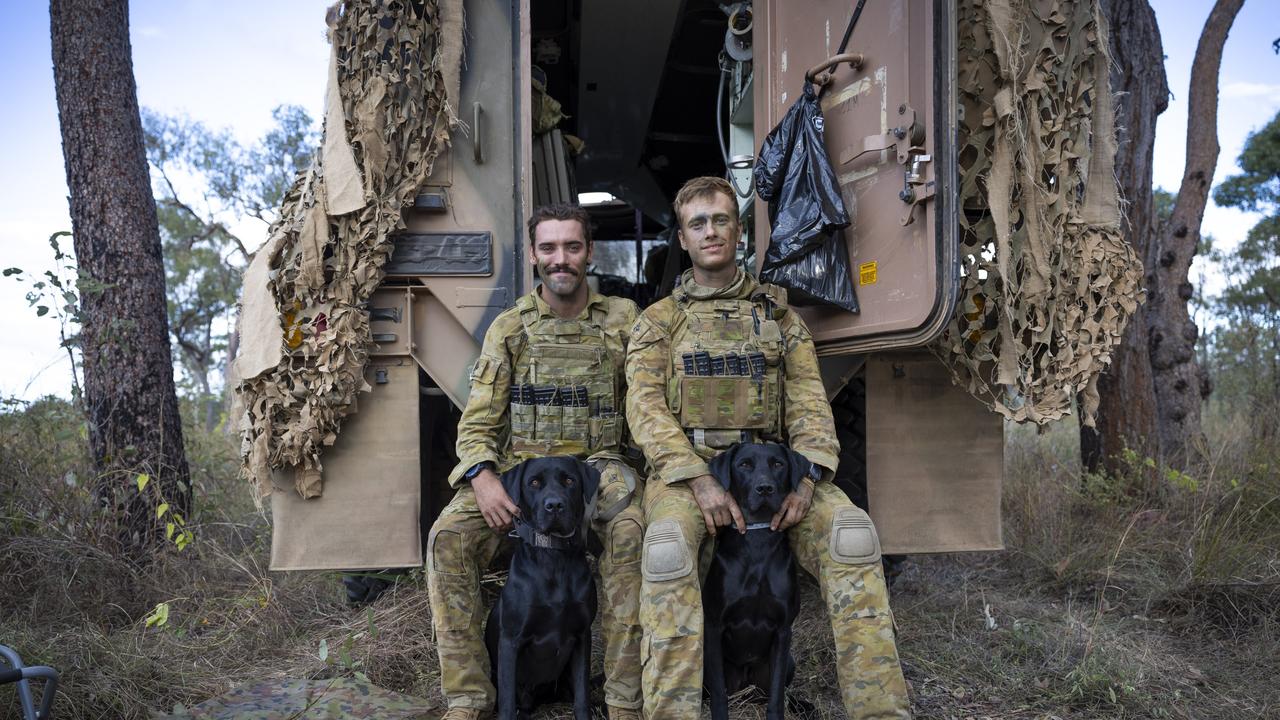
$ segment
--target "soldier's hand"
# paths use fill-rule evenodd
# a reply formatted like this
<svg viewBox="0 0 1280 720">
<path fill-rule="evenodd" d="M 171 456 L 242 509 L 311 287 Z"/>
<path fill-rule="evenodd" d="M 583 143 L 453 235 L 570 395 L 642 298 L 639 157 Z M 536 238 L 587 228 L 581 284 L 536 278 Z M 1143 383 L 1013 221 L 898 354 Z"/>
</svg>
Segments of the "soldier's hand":
<svg viewBox="0 0 1280 720">
<path fill-rule="evenodd" d="M 746 523 L 737 504 L 733 498 L 711 474 L 699 476 L 688 481 L 696 502 L 701 510 L 709 535 L 715 537 L 718 526 L 734 525 L 740 533 L 746 533 Z"/>
<path fill-rule="evenodd" d="M 512 500 L 504 488 L 498 475 L 493 471 L 487 468 L 480 471 L 471 481 L 477 504 L 486 522 L 491 529 L 501 532 L 507 531 L 512 527 L 513 517 L 520 515 L 519 508 Z"/>
<path fill-rule="evenodd" d="M 811 507 L 814 489 L 812 484 L 805 482 L 799 485 L 797 489 L 788 494 L 779 510 L 771 520 L 771 531 L 784 531 L 797 524 L 805 515 Z"/>
</svg>

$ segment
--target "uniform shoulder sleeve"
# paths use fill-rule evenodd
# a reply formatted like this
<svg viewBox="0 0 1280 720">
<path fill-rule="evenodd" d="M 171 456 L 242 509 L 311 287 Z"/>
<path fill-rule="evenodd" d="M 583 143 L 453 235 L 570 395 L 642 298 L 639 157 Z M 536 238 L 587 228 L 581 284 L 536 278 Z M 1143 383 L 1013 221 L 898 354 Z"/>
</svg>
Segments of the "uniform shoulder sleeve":
<svg viewBox="0 0 1280 720">
<path fill-rule="evenodd" d="M 785 308 L 779 321 L 779 326 L 789 349 L 800 343 L 812 343 L 812 335 L 802 317 L 792 307 Z"/>
<path fill-rule="evenodd" d="M 650 345 L 666 337 L 671 325 L 672 315 L 676 310 L 674 302 L 669 297 L 658 301 L 639 314 L 631 329 L 631 343 L 643 346 Z"/>
<path fill-rule="evenodd" d="M 482 355 L 489 356 L 496 358 L 504 357 L 508 360 L 513 347 L 513 339 L 523 339 L 523 324 L 521 320 L 521 314 L 518 307 L 513 307 L 504 311 L 493 320 L 485 334 L 482 351 Z"/>
<path fill-rule="evenodd" d="M 639 315 L 639 310 L 636 304 L 629 299 L 618 297 L 608 297 L 608 311 L 606 321 L 606 334 L 619 336 L 626 340 L 629 336 L 636 320 Z"/>
<path fill-rule="evenodd" d="M 500 465 L 508 434 L 507 411 L 512 360 L 509 348 L 512 338 L 524 336 L 519 310 L 512 308 L 500 314 L 491 324 L 486 332 L 480 355 L 471 369 L 468 400 L 458 424 L 456 451 L 460 461 L 450 475 L 449 484 L 457 488 L 464 471 L 480 462 L 490 462 Z"/>
</svg>

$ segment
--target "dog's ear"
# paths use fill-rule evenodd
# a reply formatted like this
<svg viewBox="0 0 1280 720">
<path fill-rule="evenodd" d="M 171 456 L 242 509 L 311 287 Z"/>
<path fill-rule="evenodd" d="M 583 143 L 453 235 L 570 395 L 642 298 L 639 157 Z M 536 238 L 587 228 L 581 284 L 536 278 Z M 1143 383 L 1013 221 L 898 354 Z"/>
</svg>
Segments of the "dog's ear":
<svg viewBox="0 0 1280 720">
<path fill-rule="evenodd" d="M 523 492 L 525 469 L 527 462 L 521 462 L 509 469 L 501 475 L 501 482 L 504 489 L 515 505 L 523 510 L 524 506 L 523 501 Z"/>
<path fill-rule="evenodd" d="M 601 480 L 601 475 L 597 469 L 584 461 L 578 459 L 577 461 L 578 476 L 580 481 L 583 493 L 583 503 L 589 505 L 596 496 Z"/>
<path fill-rule="evenodd" d="M 799 452 L 793 450 L 788 447 L 786 451 L 789 461 L 789 471 L 788 475 L 790 483 L 788 491 L 792 491 L 798 488 L 811 465 L 811 461 Z"/>
<path fill-rule="evenodd" d="M 741 444 L 735 443 L 715 457 L 709 464 L 710 473 L 718 480 L 725 490 L 730 490 L 732 483 L 732 470 L 734 458 Z"/>
</svg>

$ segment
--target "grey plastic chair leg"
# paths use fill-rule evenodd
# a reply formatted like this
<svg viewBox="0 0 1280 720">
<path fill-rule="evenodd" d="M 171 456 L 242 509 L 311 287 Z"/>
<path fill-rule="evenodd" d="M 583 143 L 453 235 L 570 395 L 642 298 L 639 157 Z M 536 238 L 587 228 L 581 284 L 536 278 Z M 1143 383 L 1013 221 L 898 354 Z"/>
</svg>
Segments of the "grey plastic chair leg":
<svg viewBox="0 0 1280 720">
<path fill-rule="evenodd" d="M 9 647 L 0 645 L 0 654 L 11 669 L 7 670 L 0 670 L 0 684 L 15 682 L 23 712 L 24 720 L 46 720 L 51 717 L 51 706 L 56 693 L 59 675 L 55 669 L 47 666 L 24 666 L 19 655 Z M 29 682 L 32 679 L 44 679 L 44 683 L 39 710 L 36 709 Z"/>
</svg>

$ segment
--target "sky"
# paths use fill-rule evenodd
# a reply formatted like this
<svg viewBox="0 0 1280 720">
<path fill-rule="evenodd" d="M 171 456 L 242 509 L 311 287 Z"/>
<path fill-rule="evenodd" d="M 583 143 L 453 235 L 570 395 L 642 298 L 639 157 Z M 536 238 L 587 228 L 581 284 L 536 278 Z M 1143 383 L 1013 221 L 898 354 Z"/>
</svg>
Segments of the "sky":
<svg viewBox="0 0 1280 720">
<path fill-rule="evenodd" d="M 133 62 L 140 104 L 168 114 L 186 114 L 212 128 L 227 128 L 243 143 L 250 144 L 271 127 L 271 109 L 282 104 L 301 105 L 320 118 L 328 59 L 323 18 L 327 3 L 319 0 L 134 0 L 130 10 Z M 54 232 L 71 229 L 54 94 L 47 4 L 33 0 L 7 3 L 5 22 L 0 25 L 0 93 L 10 110 L 0 117 L 0 266 L 39 272 L 53 266 L 53 256 L 46 239 Z M 1214 183 L 1240 170 L 1235 164 L 1248 133 L 1264 126 L 1280 109 L 1280 57 L 1271 50 L 1272 41 L 1280 37 L 1280 3 L 1270 0 L 1247 0 L 1226 43 L 1220 79 L 1219 140 L 1222 147 Z M 64 350 L 58 347 L 58 325 L 51 317 L 37 318 L 24 298 L 26 287 L 9 278 L 0 278 L 0 397 L 32 399 L 48 393 L 69 395 L 70 371 Z M 1154 0 L 1172 96 L 1168 110 L 1158 119 L 1153 182 L 1175 192 L 1181 180 L 1185 155 L 1186 99 L 1191 63 L 1201 28 L 1213 3 L 1209 0 Z M 1258 218 L 1212 205 L 1211 199 L 1202 228 L 1224 249 L 1236 245 Z M 266 238 L 264 225 L 246 225 L 239 231 L 252 244 Z"/>
</svg>

